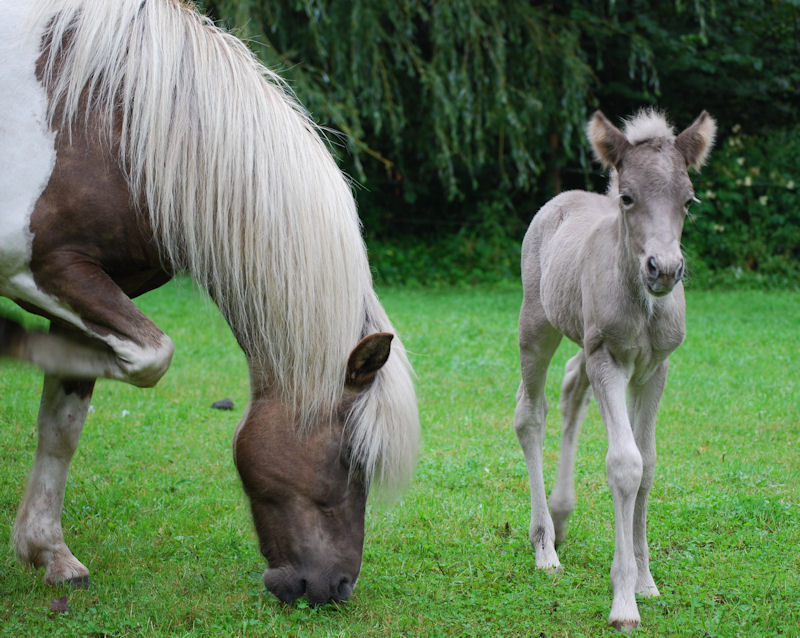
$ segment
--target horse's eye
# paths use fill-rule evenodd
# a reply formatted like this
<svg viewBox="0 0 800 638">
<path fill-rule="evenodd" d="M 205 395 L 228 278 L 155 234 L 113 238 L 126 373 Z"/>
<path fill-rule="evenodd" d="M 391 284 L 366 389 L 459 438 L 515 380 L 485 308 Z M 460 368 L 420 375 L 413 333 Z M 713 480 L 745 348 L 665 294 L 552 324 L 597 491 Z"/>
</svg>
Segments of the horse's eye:
<svg viewBox="0 0 800 638">
<path fill-rule="evenodd" d="M 623 206 L 627 208 L 633 205 L 634 201 L 632 197 L 628 194 L 624 193 L 620 195 L 620 199 L 622 203 Z"/>
<path fill-rule="evenodd" d="M 693 203 L 700 203 L 700 200 L 694 195 L 686 201 L 684 205 L 684 208 L 688 210 Z"/>
</svg>

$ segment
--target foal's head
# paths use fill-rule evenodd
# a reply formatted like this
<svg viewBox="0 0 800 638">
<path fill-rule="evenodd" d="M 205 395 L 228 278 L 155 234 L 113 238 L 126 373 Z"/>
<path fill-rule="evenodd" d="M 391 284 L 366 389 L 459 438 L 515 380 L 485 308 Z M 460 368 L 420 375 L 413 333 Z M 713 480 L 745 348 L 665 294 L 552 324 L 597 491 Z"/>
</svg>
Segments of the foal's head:
<svg viewBox="0 0 800 638">
<path fill-rule="evenodd" d="M 364 521 L 368 481 L 359 467 L 355 467 L 349 451 L 345 429 L 347 416 L 355 398 L 372 384 L 376 374 L 389 357 L 392 334 L 376 333 L 363 339 L 352 352 L 347 363 L 346 384 L 341 402 L 331 418 L 321 418 L 303 433 L 299 433 L 292 411 L 283 402 L 267 399 L 253 401 L 235 437 L 234 459 L 250 502 L 261 551 L 269 563 L 263 578 L 266 588 L 283 602 L 291 603 L 304 595 L 312 605 L 348 599 L 354 589 L 361 565 L 364 536 Z"/>
<path fill-rule="evenodd" d="M 588 123 L 587 134 L 598 159 L 617 173 L 609 194 L 618 197 L 625 237 L 629 248 L 638 260 L 641 278 L 647 292 L 655 296 L 667 295 L 683 277 L 685 265 L 680 248 L 684 219 L 691 203 L 696 200 L 687 168 L 699 169 L 704 163 L 712 147 L 716 129 L 715 120 L 704 110 L 691 126 L 677 136 L 661 114 L 644 110 L 627 123 L 623 133 L 598 110 Z"/>
</svg>

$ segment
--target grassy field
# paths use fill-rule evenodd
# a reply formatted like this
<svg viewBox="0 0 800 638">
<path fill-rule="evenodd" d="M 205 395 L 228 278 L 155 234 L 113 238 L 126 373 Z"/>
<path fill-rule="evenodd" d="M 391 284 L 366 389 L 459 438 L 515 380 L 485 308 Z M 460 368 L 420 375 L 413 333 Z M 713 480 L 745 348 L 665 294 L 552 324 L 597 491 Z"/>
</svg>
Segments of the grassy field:
<svg viewBox="0 0 800 638">
<path fill-rule="evenodd" d="M 141 299 L 141 306 L 177 343 L 172 369 L 153 391 L 100 381 L 68 484 L 63 523 L 68 544 L 93 573 L 89 591 L 52 590 L 14 560 L 9 537 L 35 446 L 41 373 L 24 365 L 2 360 L 0 419 L 0 636 L 387 636 L 612 636 L 606 624 L 611 598 L 608 574 L 613 553 L 613 514 L 604 471 L 605 435 L 594 405 L 584 426 L 576 469 L 578 505 L 560 555 L 565 571 L 555 575 L 537 572 L 527 537 L 529 502 L 526 471 L 512 425 L 518 370 L 515 323 L 521 294 L 518 287 L 431 290 L 385 289 L 380 293 L 408 348 L 417 372 L 424 443 L 413 485 L 391 508 L 373 501 L 367 515 L 367 537 L 360 583 L 349 603 L 312 609 L 303 603 L 285 608 L 264 591 L 260 577 L 264 567 L 230 453 L 231 436 L 248 396 L 245 363 L 224 323 L 187 281 L 178 281 Z M 800 624 L 800 297 L 797 293 L 689 292 L 688 339 L 674 357 L 658 421 L 659 462 L 649 512 L 652 571 L 663 596 L 639 602 L 643 625 L 637 636 L 745 636 L 796 635 Z M 558 450 L 558 409 L 551 410 L 545 450 L 547 486 L 552 486 Z M 547 390 L 553 407 L 565 360 L 576 348 L 566 342 L 558 352 Z M 230 396 L 237 406 L 233 413 L 210 410 L 211 402 Z M 49 612 L 52 599 L 68 595 L 68 613 Z M 21 316 L 5 303 L 0 312 Z"/>
</svg>

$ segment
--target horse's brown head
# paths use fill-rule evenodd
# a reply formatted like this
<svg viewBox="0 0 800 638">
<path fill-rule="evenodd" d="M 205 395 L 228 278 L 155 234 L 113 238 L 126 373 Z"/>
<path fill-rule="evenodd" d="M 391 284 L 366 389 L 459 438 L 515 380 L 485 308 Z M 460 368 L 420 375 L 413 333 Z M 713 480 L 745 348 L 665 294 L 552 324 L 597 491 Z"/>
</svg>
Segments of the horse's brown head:
<svg viewBox="0 0 800 638">
<path fill-rule="evenodd" d="M 360 467 L 353 466 L 345 430 L 347 416 L 354 399 L 372 383 L 376 373 L 388 359 L 392 334 L 378 333 L 367 337 L 356 346 L 348 359 L 346 382 L 342 399 L 332 418 L 320 419 L 307 428 L 298 428 L 291 411 L 280 401 L 254 398 L 237 432 L 234 443 L 234 459 L 250 502 L 261 551 L 269 563 L 263 578 L 266 588 L 282 601 L 289 604 L 304 595 L 312 605 L 345 600 L 352 594 L 360 570 L 364 538 L 364 521 L 368 481 Z"/>
<path fill-rule="evenodd" d="M 655 296 L 667 295 L 683 277 L 685 266 L 680 244 L 685 216 L 691 203 L 696 200 L 687 169 L 698 170 L 704 163 L 712 147 L 716 129 L 715 120 L 704 110 L 693 124 L 677 136 L 663 118 L 653 116 L 652 112 L 644 111 L 627 123 L 623 132 L 614 125 L 598 110 L 589 122 L 587 132 L 597 158 L 607 167 L 615 169 L 616 174 L 609 195 L 618 196 L 625 242 L 638 261 L 640 275 L 646 291 Z"/>
</svg>

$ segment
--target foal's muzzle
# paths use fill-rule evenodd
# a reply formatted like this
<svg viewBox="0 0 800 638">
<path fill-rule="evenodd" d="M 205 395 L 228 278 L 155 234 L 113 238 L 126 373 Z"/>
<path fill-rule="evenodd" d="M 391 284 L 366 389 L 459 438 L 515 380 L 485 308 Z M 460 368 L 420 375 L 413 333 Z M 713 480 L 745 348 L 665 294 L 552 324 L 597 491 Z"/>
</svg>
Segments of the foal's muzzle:
<svg viewBox="0 0 800 638">
<path fill-rule="evenodd" d="M 644 278 L 649 292 L 655 296 L 663 296 L 671 292 L 677 283 L 682 280 L 685 270 L 685 261 L 682 256 L 675 259 L 661 259 L 655 256 L 649 256 L 645 263 L 645 269 Z"/>
</svg>

